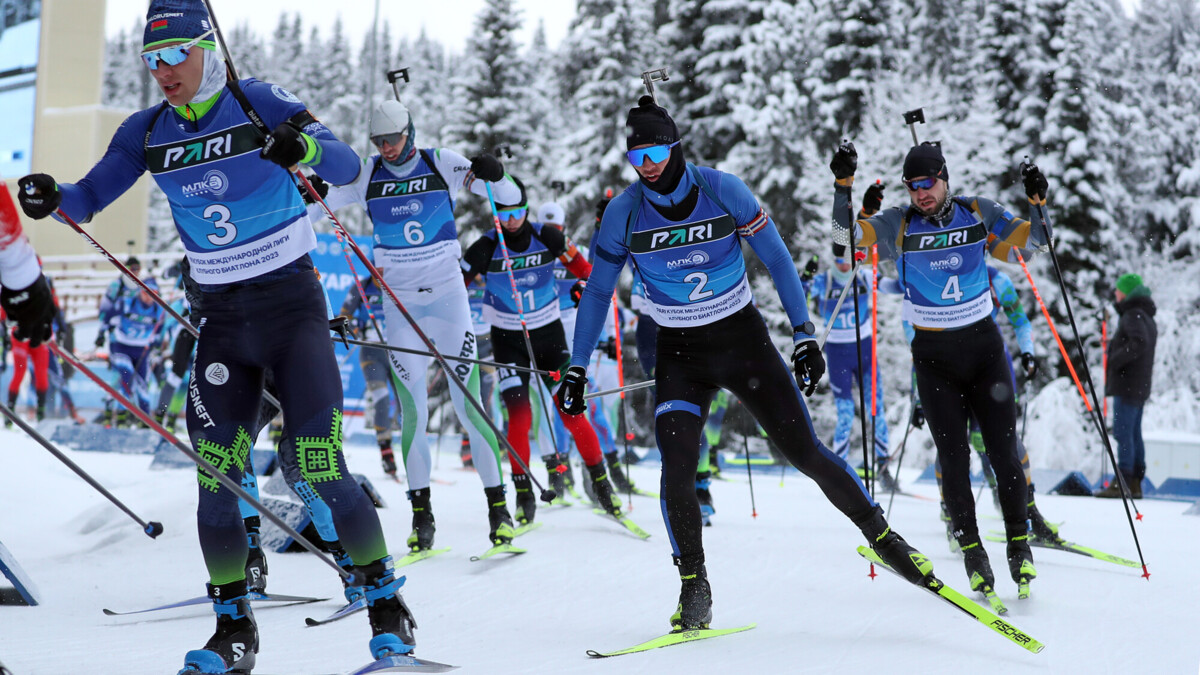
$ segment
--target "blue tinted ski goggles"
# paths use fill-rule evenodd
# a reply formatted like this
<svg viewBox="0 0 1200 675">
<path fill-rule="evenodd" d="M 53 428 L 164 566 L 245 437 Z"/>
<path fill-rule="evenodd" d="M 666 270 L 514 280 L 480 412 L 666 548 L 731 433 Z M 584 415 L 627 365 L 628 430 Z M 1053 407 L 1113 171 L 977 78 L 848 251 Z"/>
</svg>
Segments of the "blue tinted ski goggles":
<svg viewBox="0 0 1200 675">
<path fill-rule="evenodd" d="M 626 154 L 628 159 L 634 167 L 641 167 L 647 157 L 654 163 L 659 163 L 665 160 L 670 156 L 670 152 L 672 148 L 678 145 L 681 141 L 677 141 L 673 143 L 665 145 L 655 145 L 643 148 L 628 151 Z"/>
<path fill-rule="evenodd" d="M 936 184 L 937 177 L 927 177 L 925 178 L 909 181 L 902 181 L 910 192 L 915 192 L 922 189 L 929 190 Z"/>
<path fill-rule="evenodd" d="M 214 30 L 210 30 L 187 42 L 169 46 L 141 53 L 142 59 L 150 70 L 158 70 L 159 62 L 163 62 L 170 66 L 176 66 L 184 62 L 190 53 L 191 49 L 213 34 Z"/>
<path fill-rule="evenodd" d="M 527 212 L 527 205 L 522 205 L 522 206 L 507 208 L 497 208 L 497 213 L 500 220 L 516 220 L 525 216 Z"/>
</svg>

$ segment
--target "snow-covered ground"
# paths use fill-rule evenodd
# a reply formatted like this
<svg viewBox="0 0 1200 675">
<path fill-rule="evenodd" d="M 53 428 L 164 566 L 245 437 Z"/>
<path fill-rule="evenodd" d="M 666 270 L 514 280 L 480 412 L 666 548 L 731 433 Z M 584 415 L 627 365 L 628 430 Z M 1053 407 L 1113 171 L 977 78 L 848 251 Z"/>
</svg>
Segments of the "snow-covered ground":
<svg viewBox="0 0 1200 675">
<path fill-rule="evenodd" d="M 860 534 L 800 474 L 754 474 L 758 516 L 752 519 L 747 477 L 731 470 L 713 489 L 718 513 L 705 535 L 716 627 L 758 622 L 757 629 L 729 637 L 605 660 L 589 660 L 584 651 L 622 648 L 666 631 L 679 587 L 656 501 L 635 496 L 632 517 L 655 536 L 643 542 L 580 506 L 538 509 L 544 527 L 517 541 L 530 552 L 520 557 L 472 563 L 467 558 L 487 548 L 485 504 L 475 475 L 459 467 L 456 443 L 438 457 L 433 495 L 438 544 L 453 551 L 407 568 L 406 597 L 419 622 L 417 654 L 477 673 L 799 673 L 1109 673 L 1192 673 L 1200 662 L 1192 610 L 1196 593 L 1195 561 L 1200 558 L 1199 517 L 1184 515 L 1185 502 L 1144 501 L 1139 535 L 1153 577 L 1147 583 L 1137 571 L 1062 552 L 1034 549 L 1039 575 L 1032 599 L 1020 602 L 1004 572 L 1003 544 L 987 544 L 1011 622 L 1048 645 L 1039 656 L 1024 651 L 926 594 L 885 573 L 872 582 L 855 550 Z M 0 660 L 17 675 L 90 673 L 157 674 L 177 672 L 185 651 L 201 646 L 213 628 L 213 614 L 203 606 L 129 617 L 106 617 L 100 609 L 136 609 L 202 594 L 206 577 L 194 529 L 195 477 L 191 470 L 148 471 L 150 456 L 66 451 L 144 519 L 162 521 L 166 533 L 154 540 L 23 433 L 0 429 L 5 469 L 0 475 L 0 537 L 42 591 L 41 606 L 0 606 Z M 339 607 L 340 585 L 333 573 L 308 554 L 270 554 L 269 591 L 330 597 L 326 603 L 257 609 L 262 645 L 256 674 L 343 672 L 366 661 L 369 631 L 363 614 L 323 627 L 305 628 L 304 616 L 323 616 Z M 1137 557 L 1119 500 L 1040 496 L 1041 510 L 1071 539 L 1130 559 Z M 959 558 L 949 553 L 936 503 L 898 495 L 892 524 L 931 558 L 943 579 L 963 590 L 966 583 Z M 389 505 L 380 511 L 393 553 L 402 554 L 410 516 L 403 485 L 383 480 L 374 446 L 349 445 L 350 468 L 370 477 Z M 644 487 L 658 484 L 657 466 L 633 467 L 633 477 Z M 936 487 L 909 484 L 914 492 L 933 497 Z M 980 514 L 992 515 L 991 500 L 984 496 Z"/>
</svg>

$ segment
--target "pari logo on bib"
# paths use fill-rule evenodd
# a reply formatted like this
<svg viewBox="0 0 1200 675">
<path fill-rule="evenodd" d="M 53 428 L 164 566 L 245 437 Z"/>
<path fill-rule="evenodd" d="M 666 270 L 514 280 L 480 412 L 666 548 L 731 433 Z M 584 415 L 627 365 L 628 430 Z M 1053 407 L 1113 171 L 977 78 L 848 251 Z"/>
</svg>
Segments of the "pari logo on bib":
<svg viewBox="0 0 1200 675">
<path fill-rule="evenodd" d="M 229 372 L 227 367 L 223 363 L 216 362 L 209 365 L 205 371 L 205 378 L 211 384 L 219 386 L 225 384 L 229 379 Z"/>
</svg>

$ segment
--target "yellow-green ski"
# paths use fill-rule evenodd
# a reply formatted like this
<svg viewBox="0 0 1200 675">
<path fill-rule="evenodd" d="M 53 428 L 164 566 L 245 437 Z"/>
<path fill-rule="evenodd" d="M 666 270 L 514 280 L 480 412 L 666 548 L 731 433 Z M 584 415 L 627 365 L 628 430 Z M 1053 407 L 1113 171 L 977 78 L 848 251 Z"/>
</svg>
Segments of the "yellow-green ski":
<svg viewBox="0 0 1200 675">
<path fill-rule="evenodd" d="M 593 658 L 604 658 L 646 651 L 653 649 L 694 641 L 717 637 L 734 633 L 746 631 L 756 627 L 756 622 L 740 627 L 724 629 L 700 629 L 672 632 L 634 646 L 611 652 L 604 653 L 591 650 L 586 651 L 587 655 Z"/>
<path fill-rule="evenodd" d="M 1033 653 L 1039 653 L 1045 648 L 1043 644 L 987 609 L 948 586 L 930 573 L 917 586 L 943 599 L 974 618 L 980 623 L 1019 646 Z M 862 557 L 899 576 L 873 550 L 866 546 L 860 546 L 856 549 Z"/>
</svg>

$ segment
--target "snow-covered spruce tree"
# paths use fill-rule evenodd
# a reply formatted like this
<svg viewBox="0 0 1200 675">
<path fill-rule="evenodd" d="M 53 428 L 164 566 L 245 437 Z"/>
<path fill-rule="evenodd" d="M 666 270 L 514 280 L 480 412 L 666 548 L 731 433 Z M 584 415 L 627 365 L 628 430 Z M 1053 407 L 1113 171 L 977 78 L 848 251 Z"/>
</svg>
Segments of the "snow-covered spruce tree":
<svg viewBox="0 0 1200 675">
<path fill-rule="evenodd" d="M 569 125 L 556 154 L 562 161 L 555 175 L 567 185 L 569 192 L 562 205 L 572 217 L 572 225 L 582 226 L 575 238 L 584 241 L 591 239 L 588 223 L 594 221 L 594 206 L 607 187 L 620 191 L 637 177 L 625 156 L 627 131 L 624 123 L 627 112 L 645 92 L 640 78 L 643 71 L 657 66 L 639 46 L 651 43 L 653 33 L 647 4 L 641 0 L 579 0 L 577 13 L 570 26 L 561 50 L 559 76 L 567 99 L 563 114 Z M 681 126 L 687 144 L 687 129 Z M 659 85 L 664 92 L 672 87 Z M 665 97 L 658 100 L 666 106 Z"/>
<path fill-rule="evenodd" d="M 309 63 L 305 57 L 305 45 L 302 19 L 298 12 L 290 17 L 286 12 L 281 14 L 271 40 L 271 55 L 267 69 L 260 78 L 283 86 L 307 101 L 304 82 L 301 73 L 324 61 Z"/>
<path fill-rule="evenodd" d="M 550 185 L 552 181 L 562 180 L 556 175 L 561 165 L 557 158 L 558 149 L 556 139 L 560 139 L 566 131 L 566 124 L 562 114 L 564 106 L 556 75 L 555 56 L 547 45 L 544 23 L 540 21 L 525 54 L 530 81 L 523 99 L 532 133 L 526 145 L 521 148 L 519 160 L 515 161 L 514 168 L 526 177 L 525 182 L 531 193 L 531 208 L 557 197 Z"/>
<path fill-rule="evenodd" d="M 761 5 L 764 19 L 746 28 L 734 58 L 746 66 L 739 81 L 725 84 L 719 92 L 729 101 L 732 122 L 738 126 L 740 139 L 716 167 L 742 177 L 771 215 L 785 240 L 802 246 L 791 250 L 802 260 L 826 248 L 829 194 L 811 195 L 816 200 L 807 200 L 799 188 L 806 173 L 828 174 L 809 133 L 811 122 L 807 115 L 810 105 L 807 93 L 796 79 L 808 57 L 809 43 L 800 38 L 808 33 L 810 14 L 807 7 L 792 0 L 769 0 Z M 804 223 L 819 223 L 821 227 L 803 228 Z"/>
<path fill-rule="evenodd" d="M 232 55 L 239 76 L 243 78 L 253 78 L 269 81 L 270 68 L 264 40 L 248 23 L 242 22 L 235 25 L 225 38 Z"/>
<path fill-rule="evenodd" d="M 688 104 L 705 96 L 708 91 L 706 84 L 696 76 L 696 64 L 702 55 L 702 42 L 705 23 L 703 7 L 707 0 L 670 0 L 666 3 L 668 21 L 658 25 L 657 40 L 665 46 L 664 65 L 668 67 L 671 85 L 662 87 L 664 91 L 658 97 L 659 102 L 673 111 L 673 117 L 681 128 L 691 129 L 692 125 Z"/>
<path fill-rule="evenodd" d="M 817 147 L 835 147 L 841 138 L 854 136 L 860 129 L 867 93 L 882 71 L 893 69 L 893 60 L 888 43 L 889 5 L 865 0 L 851 0 L 844 2 L 832 0 L 816 0 L 814 36 L 818 48 L 805 71 L 805 86 L 810 90 L 816 127 Z"/>
<path fill-rule="evenodd" d="M 448 112 L 455 106 L 448 58 L 443 44 L 427 35 L 423 28 L 414 41 L 402 40 L 388 70 L 403 67 L 409 68 L 410 82 L 401 89 L 401 99 L 413 114 L 417 135 L 417 142 L 420 147 L 438 147 L 444 144 L 443 132 Z"/>
<path fill-rule="evenodd" d="M 514 34 L 522 25 L 521 13 L 512 0 L 487 0 L 475 20 L 473 33 L 468 43 L 460 72 L 454 78 L 452 86 L 457 104 L 450 110 L 450 121 L 442 131 L 448 145 L 469 157 L 483 151 L 493 152 L 499 145 L 506 144 L 517 154 L 530 141 L 531 131 L 524 110 L 528 81 L 525 61 Z M 468 200 L 458 207 L 460 232 L 490 225 L 490 209 L 478 200 Z M 519 171 L 509 171 L 519 177 Z"/>
<path fill-rule="evenodd" d="M 725 86 L 737 84 L 748 67 L 739 49 L 748 30 L 762 21 L 765 0 L 707 0 L 700 6 L 701 18 L 699 25 L 702 29 L 699 53 L 690 76 L 700 85 L 694 93 L 696 97 L 682 101 L 683 118 L 687 120 L 689 147 L 693 158 L 702 164 L 715 165 L 725 159 L 730 149 L 743 139 L 742 130 L 731 116 L 731 102 L 724 90 Z"/>
</svg>

